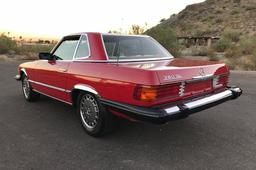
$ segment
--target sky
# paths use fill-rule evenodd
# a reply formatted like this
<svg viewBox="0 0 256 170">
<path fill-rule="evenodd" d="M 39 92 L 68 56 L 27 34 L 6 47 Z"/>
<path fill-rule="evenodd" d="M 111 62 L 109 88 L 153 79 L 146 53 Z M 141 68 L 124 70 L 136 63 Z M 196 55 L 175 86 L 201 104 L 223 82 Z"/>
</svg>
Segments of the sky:
<svg viewBox="0 0 256 170">
<path fill-rule="evenodd" d="M 205 1 L 203 0 L 124 0 L 90 0 L 92 1 L 84 0 L 44 0 L 1 0 L 0 21 L 0 31 L 10 31 L 8 32 L 34 37 L 32 36 L 41 37 L 48 37 L 57 38 L 71 33 L 91 31 L 94 32 L 107 32 L 110 30 L 118 30 L 122 29 L 122 33 L 129 30 L 132 24 L 137 24 L 143 26 L 147 23 L 149 28 L 159 23 L 162 18 L 169 18 L 171 14 L 178 13 L 188 5 Z"/>
</svg>

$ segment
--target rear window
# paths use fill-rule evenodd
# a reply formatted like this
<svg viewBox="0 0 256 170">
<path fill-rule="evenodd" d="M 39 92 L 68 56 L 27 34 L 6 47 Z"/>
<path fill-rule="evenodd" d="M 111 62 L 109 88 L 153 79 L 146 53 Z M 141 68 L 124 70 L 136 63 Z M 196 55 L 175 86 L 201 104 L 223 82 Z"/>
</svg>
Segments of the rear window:
<svg viewBox="0 0 256 170">
<path fill-rule="evenodd" d="M 103 40 L 107 54 L 109 59 L 113 60 L 117 60 L 118 57 L 119 59 L 120 60 L 145 59 L 166 58 L 172 58 L 172 55 L 157 42 L 152 38 L 147 36 L 127 36 L 107 35 L 103 35 Z"/>
</svg>

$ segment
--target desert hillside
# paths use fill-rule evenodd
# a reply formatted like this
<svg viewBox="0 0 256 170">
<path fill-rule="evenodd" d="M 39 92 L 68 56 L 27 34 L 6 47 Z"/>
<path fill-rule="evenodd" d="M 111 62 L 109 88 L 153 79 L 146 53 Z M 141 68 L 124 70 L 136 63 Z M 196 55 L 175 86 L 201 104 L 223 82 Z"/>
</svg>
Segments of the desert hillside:
<svg viewBox="0 0 256 170">
<path fill-rule="evenodd" d="M 204 2 L 187 6 L 184 10 L 177 14 L 172 15 L 169 19 L 162 19 L 160 24 L 157 26 L 169 27 L 175 30 L 178 36 L 220 36 L 225 30 L 229 29 L 236 30 L 243 35 L 256 35 L 256 0 L 207 0 Z"/>
</svg>

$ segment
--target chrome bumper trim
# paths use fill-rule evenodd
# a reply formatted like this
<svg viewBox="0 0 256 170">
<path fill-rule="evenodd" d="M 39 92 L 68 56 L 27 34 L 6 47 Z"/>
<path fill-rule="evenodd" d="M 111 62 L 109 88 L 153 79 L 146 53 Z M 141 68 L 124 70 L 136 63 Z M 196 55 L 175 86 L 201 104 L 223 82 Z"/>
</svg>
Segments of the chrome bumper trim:
<svg viewBox="0 0 256 170">
<path fill-rule="evenodd" d="M 20 81 L 21 80 L 21 76 L 20 75 L 16 75 L 14 78 L 15 80 Z"/>
<path fill-rule="evenodd" d="M 222 92 L 196 100 L 183 103 L 183 104 L 182 108 L 184 109 L 185 108 L 189 110 L 190 110 L 205 106 L 215 102 L 217 102 L 224 99 L 232 97 L 236 98 L 237 97 L 242 93 L 242 90 L 239 88 L 232 88 L 227 90 L 226 90 Z M 163 110 L 169 115 L 173 115 L 182 112 L 182 111 L 181 107 L 177 106 L 173 106 L 165 109 Z"/>
<path fill-rule="evenodd" d="M 204 105 L 209 104 L 215 102 L 219 100 L 221 100 L 228 97 L 232 96 L 232 92 L 230 90 L 226 90 L 226 91 L 220 93 L 207 97 L 194 101 L 190 102 L 184 104 L 187 108 L 192 109 L 203 106 Z"/>
<path fill-rule="evenodd" d="M 166 113 L 169 114 L 176 114 L 180 112 L 180 108 L 177 106 L 173 106 L 175 107 L 172 107 L 165 109 Z"/>
</svg>

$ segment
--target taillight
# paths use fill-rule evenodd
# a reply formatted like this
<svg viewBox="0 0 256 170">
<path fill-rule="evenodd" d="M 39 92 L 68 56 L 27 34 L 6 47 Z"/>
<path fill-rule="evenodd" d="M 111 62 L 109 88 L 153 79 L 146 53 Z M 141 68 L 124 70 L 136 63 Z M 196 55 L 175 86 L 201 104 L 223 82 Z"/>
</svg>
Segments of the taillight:
<svg viewBox="0 0 256 170">
<path fill-rule="evenodd" d="M 213 82 L 213 88 L 216 88 L 214 89 L 227 86 L 229 78 L 228 75 L 221 75 L 214 77 Z"/>
<path fill-rule="evenodd" d="M 156 99 L 157 93 L 155 88 L 151 87 L 148 87 L 144 86 L 146 87 L 140 86 L 142 87 L 138 87 L 136 88 L 134 97 L 137 99 L 144 101 L 152 101 Z"/>
<path fill-rule="evenodd" d="M 179 89 L 180 83 L 176 83 L 178 84 L 167 85 L 155 86 L 137 86 L 135 89 L 134 98 L 138 100 L 145 101 L 149 101 L 147 102 L 153 101 L 157 99 L 160 99 L 168 97 L 175 97 L 179 96 Z"/>
</svg>

